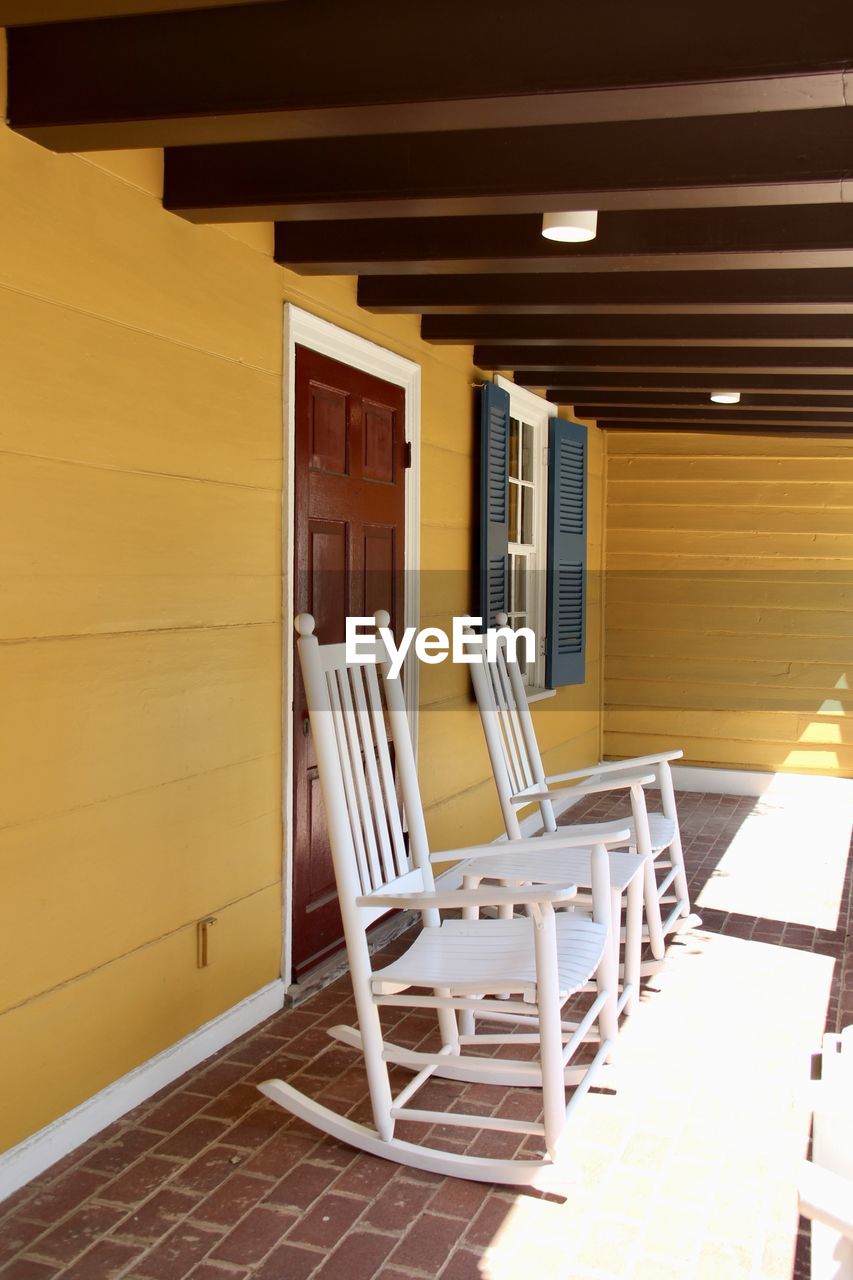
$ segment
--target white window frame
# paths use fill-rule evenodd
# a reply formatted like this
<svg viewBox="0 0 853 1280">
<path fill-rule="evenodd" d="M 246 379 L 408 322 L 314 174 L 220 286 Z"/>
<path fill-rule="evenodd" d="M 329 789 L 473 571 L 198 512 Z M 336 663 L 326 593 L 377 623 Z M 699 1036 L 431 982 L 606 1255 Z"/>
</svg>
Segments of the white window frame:
<svg viewBox="0 0 853 1280">
<path fill-rule="evenodd" d="M 494 380 L 510 397 L 509 416 L 521 420 L 535 432 L 535 446 L 533 450 L 534 514 L 535 551 L 529 558 L 533 561 L 531 579 L 528 583 L 527 602 L 528 618 L 535 632 L 537 643 L 536 661 L 526 680 L 529 701 L 549 695 L 554 692 L 545 688 L 545 676 L 547 533 L 547 469 L 549 422 L 558 415 L 557 405 L 499 375 Z M 510 541 L 508 554 L 512 554 L 513 545 Z"/>
</svg>

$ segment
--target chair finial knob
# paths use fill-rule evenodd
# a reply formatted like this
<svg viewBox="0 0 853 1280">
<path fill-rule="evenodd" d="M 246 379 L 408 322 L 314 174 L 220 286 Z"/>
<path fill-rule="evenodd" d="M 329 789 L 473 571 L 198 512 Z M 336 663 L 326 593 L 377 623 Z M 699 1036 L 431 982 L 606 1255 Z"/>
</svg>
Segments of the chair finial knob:
<svg viewBox="0 0 853 1280">
<path fill-rule="evenodd" d="M 377 628 L 387 628 L 390 624 L 390 613 L 386 610 L 380 609 L 375 611 L 374 618 Z"/>
<path fill-rule="evenodd" d="M 496 615 L 496 622 L 499 627 L 504 627 L 509 623 L 508 614 L 503 611 L 499 611 Z"/>
<path fill-rule="evenodd" d="M 300 613 L 295 617 L 294 622 L 295 630 L 300 637 L 304 637 L 312 635 L 315 629 L 315 618 L 309 613 Z"/>
</svg>

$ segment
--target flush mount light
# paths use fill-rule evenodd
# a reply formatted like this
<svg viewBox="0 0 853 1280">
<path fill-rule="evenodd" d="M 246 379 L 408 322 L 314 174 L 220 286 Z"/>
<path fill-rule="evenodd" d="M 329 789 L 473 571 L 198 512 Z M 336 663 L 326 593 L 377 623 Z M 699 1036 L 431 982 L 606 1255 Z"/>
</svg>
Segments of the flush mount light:
<svg viewBox="0 0 853 1280">
<path fill-rule="evenodd" d="M 597 229 L 597 210 L 548 213 L 543 214 L 542 235 L 550 240 L 573 243 L 585 242 L 595 238 Z"/>
<path fill-rule="evenodd" d="M 710 394 L 711 401 L 716 403 L 729 405 L 739 403 L 740 399 L 741 393 L 737 391 L 715 391 Z"/>
</svg>

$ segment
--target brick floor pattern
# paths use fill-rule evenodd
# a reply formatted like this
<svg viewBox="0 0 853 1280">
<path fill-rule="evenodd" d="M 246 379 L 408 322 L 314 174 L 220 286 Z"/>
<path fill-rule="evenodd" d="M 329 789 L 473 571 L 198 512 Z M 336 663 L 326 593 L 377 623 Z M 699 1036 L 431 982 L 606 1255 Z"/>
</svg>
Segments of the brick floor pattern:
<svg viewBox="0 0 853 1280">
<path fill-rule="evenodd" d="M 632 1118 L 619 1094 L 589 1094 L 578 1112 L 577 1156 L 582 1184 L 564 1206 L 550 1198 L 424 1174 L 357 1153 L 320 1135 L 263 1098 L 254 1086 L 273 1074 L 359 1119 L 369 1119 L 364 1076 L 356 1054 L 330 1041 L 325 1028 L 355 1018 L 346 976 L 301 1006 L 278 1014 L 103 1131 L 0 1206 L 0 1277 L 4 1280 L 372 1280 L 507 1280 L 538 1272 L 540 1280 L 617 1276 L 642 1280 L 805 1279 L 808 1273 L 807 1235 L 797 1228 L 790 1187 L 774 1178 L 762 1144 L 750 1148 L 745 1120 L 733 1113 L 733 1146 L 715 1145 L 717 1123 L 696 1115 L 696 1095 L 649 1091 Z M 743 962 L 744 944 L 765 944 L 754 953 L 773 967 L 803 952 L 834 961 L 827 1003 L 819 1012 L 829 1030 L 853 1021 L 853 946 L 850 934 L 851 867 L 849 858 L 837 928 L 823 931 L 796 923 L 702 909 L 701 945 L 691 945 L 690 934 L 672 945 L 674 978 L 652 979 L 623 1039 L 640 1062 L 643 1041 L 666 1032 L 668 996 L 704 980 L 702 949 Z M 695 901 L 747 817 L 760 811 L 760 800 L 688 792 L 679 801 L 691 893 Z M 430 1082 L 435 1102 L 463 1111 L 488 1110 L 528 1117 L 537 1112 L 536 1091 Z M 528 1149 L 519 1137 L 442 1127 L 431 1136 L 451 1149 L 506 1155 Z M 395 1039 L 414 1046 L 430 1043 L 434 1021 L 426 1014 L 410 1013 L 393 1022 Z M 625 811 L 620 801 L 595 795 L 572 810 L 572 820 L 599 820 Z M 749 1110 L 760 1109 L 763 1063 L 746 1063 L 745 1075 L 755 1077 Z M 714 968 L 708 969 L 704 994 L 713 998 Z M 662 1059 L 658 1075 L 679 1071 Z M 820 1034 L 813 1018 L 802 1034 Z M 728 1115 L 729 1097 L 713 1115 Z"/>
</svg>

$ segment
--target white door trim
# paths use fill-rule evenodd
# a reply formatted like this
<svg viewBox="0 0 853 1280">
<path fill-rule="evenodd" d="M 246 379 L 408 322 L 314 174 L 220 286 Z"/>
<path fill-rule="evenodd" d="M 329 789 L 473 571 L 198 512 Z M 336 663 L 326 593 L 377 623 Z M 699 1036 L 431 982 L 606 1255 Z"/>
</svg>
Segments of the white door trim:
<svg viewBox="0 0 853 1280">
<path fill-rule="evenodd" d="M 291 983 L 292 920 L 290 911 L 293 868 L 292 814 L 293 798 L 292 771 L 294 640 L 293 615 L 295 384 L 295 349 L 298 344 L 398 386 L 405 391 L 405 435 L 411 447 L 411 466 L 406 472 L 405 495 L 404 590 L 404 626 L 418 626 L 420 610 L 419 587 L 420 545 L 420 466 L 421 368 L 418 364 L 316 316 L 288 302 L 284 308 L 283 393 L 282 590 L 282 772 L 283 806 L 283 929 L 282 975 L 286 987 Z M 407 709 L 414 743 L 417 748 L 418 708 L 418 671 L 415 659 L 407 660 L 404 670 Z"/>
</svg>

